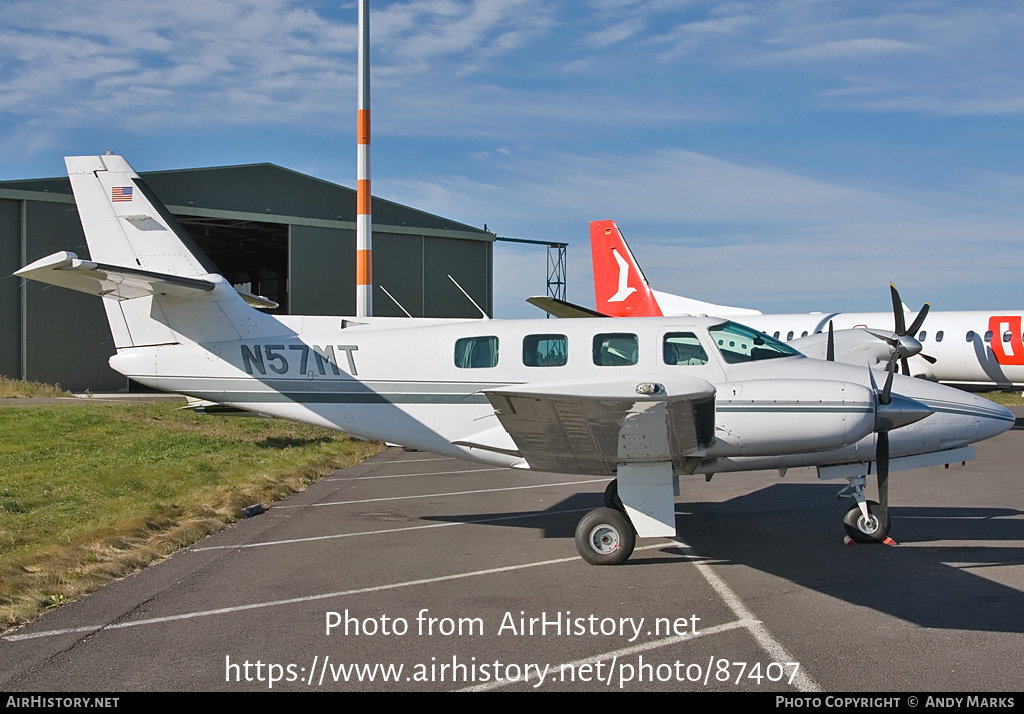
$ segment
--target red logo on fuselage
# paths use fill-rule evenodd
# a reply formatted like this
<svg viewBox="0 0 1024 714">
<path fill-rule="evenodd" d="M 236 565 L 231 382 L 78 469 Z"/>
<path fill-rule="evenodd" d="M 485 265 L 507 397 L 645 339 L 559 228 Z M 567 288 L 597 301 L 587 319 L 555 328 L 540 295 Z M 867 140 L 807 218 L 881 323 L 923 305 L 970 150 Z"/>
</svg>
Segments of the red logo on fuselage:
<svg viewBox="0 0 1024 714">
<path fill-rule="evenodd" d="M 1024 341 L 1022 341 L 1022 316 L 990 316 L 988 330 L 992 331 L 992 338 L 989 344 L 997 363 L 1001 365 L 1024 365 Z M 1004 341 L 1005 333 L 1009 333 L 1009 341 Z"/>
</svg>

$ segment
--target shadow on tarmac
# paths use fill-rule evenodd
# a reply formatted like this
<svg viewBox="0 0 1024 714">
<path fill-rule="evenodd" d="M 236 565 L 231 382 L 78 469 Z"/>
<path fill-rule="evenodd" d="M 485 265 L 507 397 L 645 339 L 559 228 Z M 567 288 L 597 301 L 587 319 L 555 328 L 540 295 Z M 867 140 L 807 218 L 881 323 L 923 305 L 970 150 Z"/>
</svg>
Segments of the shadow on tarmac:
<svg viewBox="0 0 1024 714">
<path fill-rule="evenodd" d="M 890 509 L 893 538 L 908 547 L 873 545 L 844 546 L 841 518 L 853 500 L 837 501 L 835 484 L 778 484 L 722 502 L 676 502 L 677 529 L 680 539 L 704 559 L 720 564 L 744 565 L 841 600 L 884 613 L 924 627 L 1015 633 L 1024 632 L 1024 593 L 981 576 L 989 568 L 1024 565 L 1024 549 L 1000 544 L 1024 540 L 1024 521 L 1007 517 L 1022 515 L 1014 508 L 935 507 L 895 506 Z M 586 510 L 604 505 L 600 494 L 576 494 L 540 512 L 477 514 L 471 517 L 436 515 L 427 520 L 448 522 L 489 521 L 488 525 L 542 530 L 544 538 L 573 539 L 576 524 Z M 625 566 L 673 567 L 662 558 L 631 558 Z M 667 544 L 663 552 L 690 555 L 687 550 Z"/>
</svg>

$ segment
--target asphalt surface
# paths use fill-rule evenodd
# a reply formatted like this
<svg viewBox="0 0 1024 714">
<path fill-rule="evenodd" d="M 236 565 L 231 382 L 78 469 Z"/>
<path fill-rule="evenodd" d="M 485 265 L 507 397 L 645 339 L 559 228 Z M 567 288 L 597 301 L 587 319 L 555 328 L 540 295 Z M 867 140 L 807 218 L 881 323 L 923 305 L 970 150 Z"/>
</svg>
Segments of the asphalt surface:
<svg viewBox="0 0 1024 714">
<path fill-rule="evenodd" d="M 579 518 L 601 504 L 605 481 L 493 468 L 394 448 L 342 472 L 148 569 L 47 614 L 0 639 L 0 691 L 232 691 L 455 690 L 459 689 L 633 691 L 1013 692 L 1021 689 L 1024 642 L 1024 496 L 1019 465 L 1024 448 L 1024 423 L 979 447 L 975 462 L 892 474 L 890 484 L 895 546 L 844 546 L 841 519 L 851 501 L 836 501 L 841 482 L 819 482 L 812 470 L 739 474 L 685 478 L 676 505 L 679 540 L 643 539 L 629 562 L 617 567 L 588 566 L 577 556 L 572 535 Z"/>
</svg>

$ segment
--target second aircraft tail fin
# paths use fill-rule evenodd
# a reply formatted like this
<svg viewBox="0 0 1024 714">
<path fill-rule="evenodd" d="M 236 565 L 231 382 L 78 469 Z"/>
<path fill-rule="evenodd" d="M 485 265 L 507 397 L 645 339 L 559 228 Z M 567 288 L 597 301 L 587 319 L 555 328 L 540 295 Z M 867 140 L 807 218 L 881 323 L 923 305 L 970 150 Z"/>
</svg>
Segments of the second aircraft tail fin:
<svg viewBox="0 0 1024 714">
<path fill-rule="evenodd" d="M 628 316 L 637 317 L 662 316 L 662 311 L 641 269 L 630 251 L 615 222 L 611 220 L 590 222 L 590 228 L 595 290 L 596 310 L 609 316 L 620 317 Z"/>
</svg>

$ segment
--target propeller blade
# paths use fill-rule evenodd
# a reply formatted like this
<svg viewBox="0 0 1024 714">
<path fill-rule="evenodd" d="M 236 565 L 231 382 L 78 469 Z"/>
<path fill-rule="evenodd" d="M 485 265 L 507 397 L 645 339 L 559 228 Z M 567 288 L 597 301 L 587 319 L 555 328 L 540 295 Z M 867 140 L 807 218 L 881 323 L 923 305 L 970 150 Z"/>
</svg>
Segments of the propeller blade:
<svg viewBox="0 0 1024 714">
<path fill-rule="evenodd" d="M 885 405 L 891 404 L 891 390 L 897 362 L 898 358 L 898 354 L 894 354 L 887 365 L 887 376 L 885 384 L 882 391 L 879 395 L 878 399 L 880 404 Z"/>
<path fill-rule="evenodd" d="M 834 333 L 833 322 L 831 319 L 829 322 L 827 343 L 826 360 L 829 361 L 835 361 L 835 354 Z"/>
<path fill-rule="evenodd" d="M 901 364 L 901 371 L 903 375 L 908 376 L 912 376 L 909 367 L 908 358 L 901 358 L 900 362 Z"/>
<path fill-rule="evenodd" d="M 889 439 L 888 432 L 883 431 L 877 434 L 876 447 L 876 460 L 877 482 L 879 502 L 882 512 L 882 520 L 885 521 L 887 512 L 889 496 L 888 489 L 889 463 Z"/>
<path fill-rule="evenodd" d="M 926 302 L 911 325 L 907 334 L 915 337 L 920 329 L 930 309 L 930 303 Z"/>
<path fill-rule="evenodd" d="M 907 334 L 906 327 L 901 298 L 894 284 L 890 283 L 896 334 L 901 336 Z"/>
<path fill-rule="evenodd" d="M 935 364 L 937 362 L 937 358 L 921 353 L 920 356 L 931 364 Z"/>
</svg>

